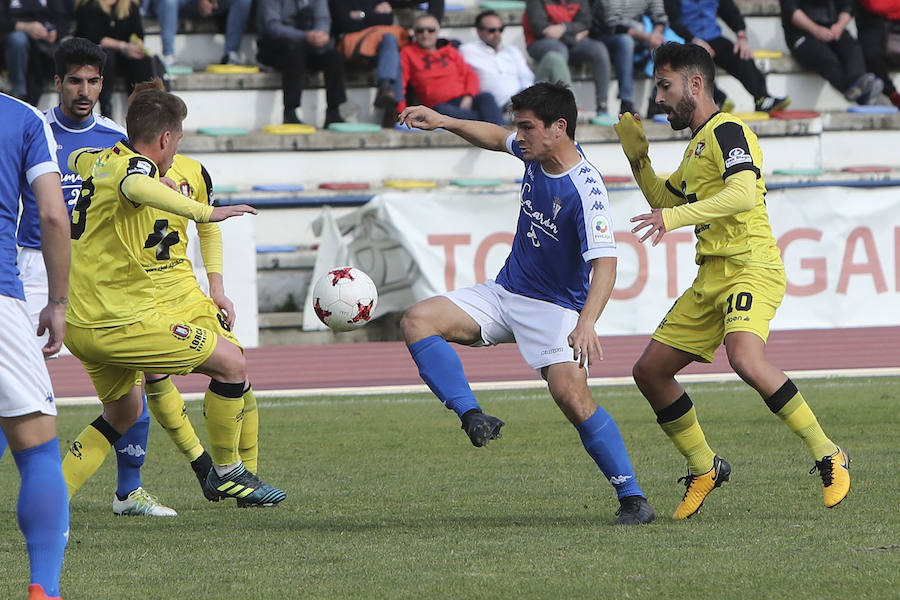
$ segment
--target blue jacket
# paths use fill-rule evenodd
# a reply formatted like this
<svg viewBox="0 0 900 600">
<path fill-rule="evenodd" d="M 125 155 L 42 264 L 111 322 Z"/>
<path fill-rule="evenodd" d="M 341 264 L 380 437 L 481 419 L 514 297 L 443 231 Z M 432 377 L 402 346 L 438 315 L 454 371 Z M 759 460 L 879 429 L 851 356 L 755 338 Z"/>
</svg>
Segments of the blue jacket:
<svg viewBox="0 0 900 600">
<path fill-rule="evenodd" d="M 671 29 L 688 42 L 695 37 L 707 41 L 721 37 L 721 29 L 717 21 L 717 17 L 721 18 L 734 32 L 745 30 L 745 22 L 734 0 L 665 0 L 665 7 Z"/>
</svg>

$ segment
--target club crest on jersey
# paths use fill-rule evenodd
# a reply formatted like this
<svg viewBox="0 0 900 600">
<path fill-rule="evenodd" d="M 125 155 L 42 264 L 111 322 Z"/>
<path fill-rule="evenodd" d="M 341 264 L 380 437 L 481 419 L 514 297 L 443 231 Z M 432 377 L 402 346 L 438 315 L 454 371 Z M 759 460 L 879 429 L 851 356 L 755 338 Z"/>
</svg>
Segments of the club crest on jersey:
<svg viewBox="0 0 900 600">
<path fill-rule="evenodd" d="M 186 197 L 191 198 L 193 195 L 193 190 L 188 181 L 182 180 L 179 185 L 179 189 L 180 193 Z"/>
<path fill-rule="evenodd" d="M 561 201 L 558 197 L 554 196 L 552 201 L 553 205 L 553 219 L 555 219 L 560 211 L 562 206 Z"/>
<path fill-rule="evenodd" d="M 595 243 L 613 243 L 613 236 L 610 223 L 606 216 L 601 214 L 593 217 L 591 223 L 592 238 Z"/>
<path fill-rule="evenodd" d="M 705 147 L 705 142 L 700 141 L 695 148 L 693 155 L 698 158 Z"/>
<path fill-rule="evenodd" d="M 187 339 L 191 334 L 191 329 L 189 326 L 182 324 L 173 324 L 171 330 L 174 337 L 178 339 Z"/>
<path fill-rule="evenodd" d="M 724 162 L 725 168 L 727 169 L 735 165 L 752 162 L 752 157 L 745 153 L 743 149 L 738 147 L 728 151 L 728 158 Z"/>
</svg>

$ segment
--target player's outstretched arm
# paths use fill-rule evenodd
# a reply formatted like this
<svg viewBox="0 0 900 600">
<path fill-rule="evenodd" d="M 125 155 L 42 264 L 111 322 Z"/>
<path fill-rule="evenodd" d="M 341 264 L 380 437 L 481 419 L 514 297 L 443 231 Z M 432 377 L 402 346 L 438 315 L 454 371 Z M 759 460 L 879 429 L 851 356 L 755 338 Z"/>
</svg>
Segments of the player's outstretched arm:
<svg viewBox="0 0 900 600">
<path fill-rule="evenodd" d="M 65 333 L 65 318 L 68 301 L 68 286 L 70 259 L 70 223 L 61 187 L 59 173 L 51 172 L 39 176 L 32 181 L 31 186 L 34 193 L 39 213 L 41 230 L 42 252 L 47 272 L 48 286 L 48 302 L 39 315 L 37 335 L 43 335 L 44 331 L 49 331 L 48 341 L 42 349 L 44 356 L 52 356 L 60 351 Z"/>
<path fill-rule="evenodd" d="M 490 150 L 506 152 L 506 140 L 510 133 L 507 129 L 494 124 L 480 121 L 458 119 L 441 114 L 425 106 L 413 106 L 405 108 L 399 117 L 399 121 L 409 126 L 427 130 L 443 128 L 461 137 L 473 145 Z"/>
<path fill-rule="evenodd" d="M 258 214 L 257 209 L 247 204 L 241 204 L 237 205 L 221 206 L 214 207 L 214 208 L 208 220 L 210 223 L 223 221 L 229 218 L 246 214 Z"/>
<path fill-rule="evenodd" d="M 596 322 L 606 305 L 611 295 L 616 279 L 616 270 L 617 260 L 614 256 L 591 259 L 592 275 L 587 297 L 575 327 L 568 337 L 568 341 L 573 350 L 573 357 L 583 367 L 585 363 L 592 364 L 603 359 L 602 348 L 594 327 Z"/>
</svg>

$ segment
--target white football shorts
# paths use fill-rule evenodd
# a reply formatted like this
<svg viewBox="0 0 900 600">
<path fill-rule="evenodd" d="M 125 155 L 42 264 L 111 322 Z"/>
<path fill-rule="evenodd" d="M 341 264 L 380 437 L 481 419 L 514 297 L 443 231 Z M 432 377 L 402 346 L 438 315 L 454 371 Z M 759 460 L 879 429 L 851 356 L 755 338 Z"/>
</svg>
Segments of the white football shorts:
<svg viewBox="0 0 900 600">
<path fill-rule="evenodd" d="M 14 417 L 37 412 L 49 415 L 56 415 L 57 411 L 50 379 L 40 347 L 27 312 L 25 301 L 0 294 L 0 417 Z"/>
<path fill-rule="evenodd" d="M 568 344 L 568 336 L 575 327 L 579 316 L 578 312 L 549 302 L 511 293 L 492 280 L 488 280 L 475 286 L 457 289 L 443 294 L 471 317 L 481 328 L 482 342 L 473 345 L 477 346 L 516 342 L 519 350 L 528 365 L 536 371 L 553 364 L 567 362 L 575 362 L 572 349 Z"/>
<path fill-rule="evenodd" d="M 30 248 L 20 247 L 18 254 L 17 263 L 24 288 L 27 309 L 33 328 L 33 332 L 36 336 L 40 312 L 47 304 L 48 288 L 46 268 L 41 251 Z M 49 332 L 45 332 L 42 336 L 38 337 L 40 347 L 45 345 L 49 337 Z M 67 348 L 63 345 L 59 353 L 48 358 L 71 355 Z"/>
</svg>

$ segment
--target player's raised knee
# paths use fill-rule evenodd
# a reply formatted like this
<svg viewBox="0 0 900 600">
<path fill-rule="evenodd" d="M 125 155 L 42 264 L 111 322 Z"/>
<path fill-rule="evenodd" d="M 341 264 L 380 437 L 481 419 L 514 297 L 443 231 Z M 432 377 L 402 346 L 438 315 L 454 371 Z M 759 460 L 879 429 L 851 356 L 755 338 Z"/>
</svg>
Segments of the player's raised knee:
<svg viewBox="0 0 900 600">
<path fill-rule="evenodd" d="M 436 334 L 436 329 L 433 323 L 433 315 L 426 300 L 415 304 L 406 311 L 401 318 L 400 326 L 405 342 L 409 344 L 428 336 Z"/>
</svg>

